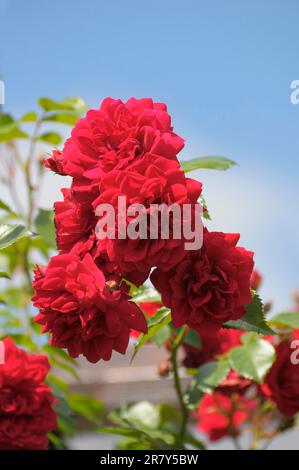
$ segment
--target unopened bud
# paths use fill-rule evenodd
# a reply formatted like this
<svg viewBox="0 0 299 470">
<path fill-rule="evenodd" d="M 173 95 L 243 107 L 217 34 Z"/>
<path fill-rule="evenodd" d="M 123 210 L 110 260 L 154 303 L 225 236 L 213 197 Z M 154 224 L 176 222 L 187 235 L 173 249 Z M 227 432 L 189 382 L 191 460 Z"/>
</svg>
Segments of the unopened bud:
<svg viewBox="0 0 299 470">
<path fill-rule="evenodd" d="M 160 377 L 167 377 L 170 371 L 170 365 L 168 361 L 163 361 L 159 363 L 157 367 L 158 373 Z"/>
</svg>

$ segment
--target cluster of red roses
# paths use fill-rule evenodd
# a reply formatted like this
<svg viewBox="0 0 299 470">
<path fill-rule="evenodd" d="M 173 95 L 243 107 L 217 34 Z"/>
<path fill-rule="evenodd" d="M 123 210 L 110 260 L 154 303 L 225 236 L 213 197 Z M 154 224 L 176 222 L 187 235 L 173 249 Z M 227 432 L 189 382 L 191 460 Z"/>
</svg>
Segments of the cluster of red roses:
<svg viewBox="0 0 299 470">
<path fill-rule="evenodd" d="M 263 385 L 259 386 L 253 382 L 240 376 L 235 371 L 231 371 L 212 394 L 206 394 L 200 402 L 197 413 L 198 429 L 207 434 L 211 441 L 215 441 L 227 436 L 237 436 L 241 433 L 243 423 L 254 423 L 254 413 L 258 413 L 257 419 L 260 420 L 264 401 L 269 400 L 275 403 L 284 420 L 291 420 L 299 410 L 299 381 L 298 366 L 290 361 L 291 343 L 293 339 L 299 339 L 299 330 L 294 330 L 290 333 L 279 336 L 266 336 L 266 340 L 272 343 L 276 351 L 276 359 L 266 377 Z M 198 368 L 207 362 L 227 353 L 233 348 L 241 344 L 241 338 L 244 332 L 237 330 L 221 329 L 216 335 L 208 337 L 201 335 L 201 347 L 197 348 L 187 344 L 183 345 L 185 353 L 183 363 L 186 368 Z M 263 279 L 258 272 L 254 270 L 251 280 L 252 288 L 258 289 Z M 266 428 L 267 421 L 271 421 L 273 410 L 270 406 L 270 414 L 267 407 L 263 425 Z M 279 423 L 279 416 L 274 412 L 274 419 Z"/>
<path fill-rule="evenodd" d="M 277 358 L 266 377 L 265 382 L 262 386 L 258 386 L 251 381 L 243 378 L 231 370 L 229 375 L 211 395 L 205 395 L 198 406 L 198 429 L 206 433 L 211 441 L 215 441 L 227 436 L 236 436 L 240 434 L 244 423 L 251 423 L 255 421 L 253 417 L 254 413 L 258 413 L 258 420 L 262 419 L 261 413 L 263 408 L 262 403 L 268 400 L 274 401 L 284 420 L 292 419 L 299 410 L 299 388 L 298 365 L 292 364 L 290 360 L 291 342 L 291 337 L 275 345 Z M 215 342 L 205 342 L 205 351 L 201 350 L 190 352 L 190 347 L 184 364 L 201 365 L 202 361 L 211 360 L 219 354 L 223 354 L 240 343 L 241 332 L 230 330 L 221 330 L 215 337 Z M 271 407 L 264 417 L 264 424 L 270 424 L 273 417 L 279 424 L 279 418 Z M 208 359 L 209 350 L 211 354 Z M 272 339 L 267 337 L 268 341 Z"/>
<path fill-rule="evenodd" d="M 55 222 L 59 254 L 51 259 L 47 267 L 36 269 L 34 284 L 34 304 L 41 310 L 35 321 L 43 325 L 43 331 L 50 332 L 52 345 L 68 349 L 69 354 L 75 358 L 81 353 L 90 361 L 109 360 L 113 350 L 124 353 L 127 347 L 131 329 L 146 332 L 147 326 L 143 314 L 130 299 L 124 278 L 140 286 L 147 278 L 154 267 L 151 280 L 162 296 L 163 303 L 171 309 L 174 328 L 186 324 L 202 333 L 214 334 L 226 320 L 238 319 L 244 314 L 246 305 L 251 301 L 250 278 L 253 267 L 253 253 L 236 246 L 240 236 L 204 230 L 203 248 L 196 251 L 184 251 L 184 239 L 110 239 L 98 240 L 95 232 L 97 220 L 95 210 L 100 203 L 112 204 L 117 214 L 118 195 L 125 196 L 127 205 L 140 204 L 147 208 L 152 204 L 190 204 L 195 207 L 201 192 L 202 184 L 186 177 L 179 164 L 177 155 L 184 145 L 183 139 L 174 133 L 166 106 L 148 99 L 131 99 L 127 102 L 106 98 L 98 110 L 90 110 L 84 118 L 78 121 L 62 152 L 55 151 L 45 165 L 58 174 L 72 176 L 71 188 L 62 190 L 64 201 L 55 203 Z"/>
<path fill-rule="evenodd" d="M 45 383 L 45 379 L 50 367 L 47 357 L 43 355 L 30 355 L 15 346 L 10 337 L 3 341 L 4 351 L 4 364 L 0 364 L 0 450 L 43 450 L 47 448 L 48 442 L 46 434 L 57 427 L 56 418 L 56 414 L 52 406 L 55 400 L 50 389 Z"/>
</svg>

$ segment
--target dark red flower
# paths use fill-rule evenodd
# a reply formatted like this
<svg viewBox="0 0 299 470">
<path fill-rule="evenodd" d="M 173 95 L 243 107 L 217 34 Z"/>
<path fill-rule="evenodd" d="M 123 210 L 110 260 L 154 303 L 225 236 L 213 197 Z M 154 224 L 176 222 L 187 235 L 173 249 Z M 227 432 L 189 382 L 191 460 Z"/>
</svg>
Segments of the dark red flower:
<svg viewBox="0 0 299 470">
<path fill-rule="evenodd" d="M 191 223 L 193 219 L 195 207 L 199 207 L 197 201 L 201 191 L 201 184 L 192 179 L 188 179 L 180 169 L 177 162 L 168 160 L 162 157 L 154 157 L 148 154 L 142 159 L 135 163 L 127 170 L 115 170 L 103 177 L 100 186 L 101 194 L 93 203 L 95 209 L 102 204 L 111 204 L 114 208 L 117 215 L 121 212 L 118 207 L 119 196 L 125 196 L 126 202 L 124 222 L 126 232 L 130 223 L 137 220 L 134 215 L 126 216 L 128 206 L 139 204 L 145 208 L 143 213 L 146 221 L 145 237 L 139 235 L 134 239 L 127 237 L 121 240 L 117 235 L 116 239 L 106 238 L 98 242 L 102 249 L 107 252 L 110 261 L 117 262 L 122 272 L 131 272 L 135 270 L 144 274 L 146 278 L 152 266 L 158 266 L 162 269 L 169 269 L 175 264 L 179 263 L 185 255 L 184 238 L 176 239 L 172 236 L 172 219 L 170 210 L 169 239 L 161 239 L 161 220 L 157 228 L 158 235 L 157 240 L 150 236 L 150 216 L 156 210 L 152 208 L 153 204 L 159 205 L 164 203 L 168 208 L 175 204 L 182 208 L 183 204 L 189 204 L 192 209 L 190 213 Z M 180 230 L 182 233 L 183 217 L 175 222 L 180 224 Z M 119 227 L 117 216 L 116 221 L 116 235 Z"/>
<path fill-rule="evenodd" d="M 10 337 L 3 341 L 4 351 L 4 363 L 0 365 L 0 450 L 42 450 L 46 449 L 48 444 L 47 433 L 53 430 L 57 427 L 56 418 L 56 414 L 52 407 L 55 400 L 50 389 L 45 383 L 45 379 L 50 367 L 47 357 L 43 355 L 38 355 L 28 354 L 24 351 L 16 347 Z"/>
<path fill-rule="evenodd" d="M 232 397 L 230 397 L 220 392 L 216 391 L 211 395 L 205 395 L 201 401 L 198 410 L 198 429 L 203 432 L 206 433 L 211 441 L 216 441 L 227 436 L 236 436 L 240 433 L 242 424 L 246 422 L 250 417 L 251 411 L 255 408 L 256 404 L 255 400 L 245 398 L 244 396 L 236 394 Z"/>
<path fill-rule="evenodd" d="M 63 152 L 63 165 L 56 165 L 59 171 L 74 177 L 82 176 L 92 179 L 101 178 L 103 174 L 115 169 L 123 169 L 137 159 L 142 157 L 147 153 L 157 154 L 166 158 L 175 159 L 177 154 L 183 147 L 185 141 L 173 132 L 170 118 L 165 104 L 155 103 L 150 99 L 139 99 L 132 98 L 125 103 L 108 97 L 102 103 L 99 110 L 89 110 L 86 117 L 78 121 L 64 147 Z M 55 165 L 52 160 L 47 162 L 47 166 L 55 170 Z"/>
<path fill-rule="evenodd" d="M 299 364 L 292 363 L 291 356 L 294 351 L 291 347 L 291 341 L 285 340 L 277 346 L 276 350 L 277 356 L 276 360 L 272 366 L 266 378 L 265 383 L 262 389 L 266 395 L 270 397 L 276 404 L 281 413 L 291 418 L 299 411 Z"/>
<path fill-rule="evenodd" d="M 124 354 L 128 345 L 131 328 L 145 333 L 147 329 L 145 318 L 137 305 L 129 301 L 130 297 L 127 293 L 128 287 L 124 285 L 119 286 L 116 281 L 107 279 L 102 271 L 96 265 L 90 255 L 86 254 L 82 260 L 73 252 L 52 257 L 46 268 L 38 268 L 35 272 L 34 286 L 35 292 L 33 298 L 34 304 L 41 312 L 36 316 L 35 321 L 43 325 L 43 331 L 52 333 L 51 344 L 58 347 L 66 348 L 72 357 L 78 357 L 81 353 L 91 362 L 96 362 L 101 359 L 109 360 L 113 350 Z"/>
<path fill-rule="evenodd" d="M 236 246 L 239 239 L 239 234 L 226 234 L 219 232 L 209 232 L 205 229 L 202 249 L 195 251 L 189 251 L 183 260 L 172 269 L 166 272 L 158 269 L 153 272 L 151 278 L 154 285 L 162 295 L 163 303 L 171 309 L 174 327 L 179 327 L 186 324 L 203 335 L 209 335 L 214 334 L 220 329 L 222 324 L 230 320 L 236 320 L 242 317 L 245 312 L 245 307 L 252 299 L 250 288 L 250 278 L 253 268 L 253 253 Z"/>
</svg>

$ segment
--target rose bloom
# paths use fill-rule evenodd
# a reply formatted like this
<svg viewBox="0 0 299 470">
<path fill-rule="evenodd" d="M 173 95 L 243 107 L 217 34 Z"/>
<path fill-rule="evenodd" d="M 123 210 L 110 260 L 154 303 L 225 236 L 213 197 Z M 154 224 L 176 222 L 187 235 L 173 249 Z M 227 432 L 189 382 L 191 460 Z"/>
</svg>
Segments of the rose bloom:
<svg viewBox="0 0 299 470">
<path fill-rule="evenodd" d="M 178 162 L 172 161 L 162 157 L 153 157 L 148 155 L 132 165 L 129 170 L 113 170 L 101 180 L 100 187 L 101 194 L 93 203 L 94 209 L 108 203 L 114 207 L 115 213 L 119 215 L 119 196 L 126 197 L 126 205 L 124 219 L 124 230 L 127 231 L 129 223 L 136 222 L 135 214 L 130 215 L 126 214 L 128 206 L 138 204 L 144 206 L 145 230 L 145 238 L 137 234 L 136 240 L 129 237 L 122 239 L 118 236 L 118 217 L 116 217 L 116 239 L 107 238 L 98 241 L 100 248 L 106 252 L 111 262 L 115 262 L 120 266 L 120 270 L 125 273 L 135 271 L 143 273 L 145 280 L 153 266 L 158 266 L 162 269 L 168 269 L 182 260 L 185 255 L 184 245 L 185 241 L 182 236 L 178 239 L 173 238 L 171 213 L 170 216 L 169 239 L 161 239 L 161 222 L 157 225 L 158 239 L 150 238 L 150 214 L 153 209 L 152 204 L 165 204 L 169 207 L 173 204 L 179 205 L 182 213 L 183 204 L 190 204 L 190 220 L 181 218 L 175 222 L 179 227 L 181 233 L 183 223 L 194 223 L 194 212 L 200 207 L 197 201 L 201 192 L 202 184 L 192 179 L 186 178 L 184 172 L 180 170 Z M 139 220 L 143 216 L 137 213 Z M 102 219 L 98 219 L 105 221 L 105 214 Z"/>
<path fill-rule="evenodd" d="M 171 119 L 167 111 L 166 105 L 162 103 L 155 103 L 150 99 L 141 99 L 131 98 L 125 103 L 118 99 L 106 98 L 102 103 L 99 109 L 88 111 L 86 117 L 77 121 L 70 138 L 66 142 L 62 154 L 55 152 L 52 157 L 44 163 L 47 167 L 61 174 L 65 174 L 75 177 L 85 177 L 91 179 L 100 179 L 103 174 L 115 169 L 123 169 L 137 159 L 142 158 L 147 152 L 175 160 L 177 154 L 184 146 L 184 140 L 174 133 L 171 124 Z"/>
<path fill-rule="evenodd" d="M 55 400 L 50 389 L 45 383 L 45 379 L 50 367 L 47 357 L 43 355 L 38 355 L 28 354 L 24 351 L 16 347 L 11 338 L 8 338 L 3 341 L 5 353 L 4 364 L 0 364 L 0 450 L 45 450 L 48 445 L 47 433 L 53 430 L 57 427 L 56 414 L 52 407 Z"/>
<path fill-rule="evenodd" d="M 198 368 L 206 362 L 214 360 L 220 355 L 224 354 L 234 347 L 240 345 L 240 338 L 244 332 L 238 330 L 222 328 L 214 336 L 200 336 L 201 346 L 198 348 L 185 343 L 182 344 L 186 354 L 183 363 L 186 368 Z"/>
<path fill-rule="evenodd" d="M 299 410 L 299 364 L 292 364 L 291 359 L 291 354 L 295 351 L 291 347 L 291 343 L 289 340 L 285 340 L 277 346 L 276 350 L 277 356 L 275 363 L 272 366 L 266 378 L 265 383 L 262 387 L 263 392 L 276 403 L 279 410 L 287 417 L 292 418 Z"/>
<path fill-rule="evenodd" d="M 227 234 L 219 232 L 209 232 L 205 229 L 202 249 L 195 251 L 189 251 L 179 264 L 167 272 L 157 269 L 151 275 L 152 282 L 162 296 L 163 303 L 172 310 L 173 325 L 176 328 L 186 324 L 202 335 L 213 335 L 220 329 L 222 324 L 230 320 L 237 320 L 244 315 L 246 305 L 250 303 L 252 296 L 250 288 L 250 279 L 253 268 L 253 253 L 242 248 L 236 246 L 239 239 L 239 234 Z"/>
<path fill-rule="evenodd" d="M 58 249 L 64 251 L 70 251 L 77 242 L 87 241 L 92 235 L 96 222 L 96 220 L 92 206 L 90 202 L 81 200 L 69 189 L 63 189 L 62 193 L 64 197 L 64 201 L 59 201 L 54 203 L 55 215 L 54 219 L 56 230 L 56 240 Z"/>
<path fill-rule="evenodd" d="M 252 399 L 248 399 L 241 395 L 235 394 L 231 397 L 228 396 L 218 391 L 217 391 L 210 395 L 206 394 L 200 402 L 197 414 L 198 424 L 197 426 L 199 430 L 207 434 L 210 441 L 216 441 L 228 436 L 236 436 L 240 433 L 242 424 L 249 420 L 251 412 L 256 407 L 256 402 Z"/>
<path fill-rule="evenodd" d="M 113 350 L 123 354 L 127 350 L 131 328 L 145 333 L 147 329 L 145 318 L 137 305 L 129 301 L 128 286 L 124 285 L 119 286 L 114 280 L 108 280 L 102 270 L 98 268 L 89 254 L 85 255 L 83 259 L 72 252 L 52 257 L 46 268 L 40 267 L 35 271 L 35 278 L 33 284 L 35 291 L 33 298 L 34 305 L 40 309 L 40 313 L 35 317 L 35 321 L 43 326 L 43 332 L 51 332 L 51 345 L 62 348 L 66 348 L 72 357 L 78 357 L 81 353 L 91 362 L 96 362 L 101 359 L 110 360 Z"/>
</svg>

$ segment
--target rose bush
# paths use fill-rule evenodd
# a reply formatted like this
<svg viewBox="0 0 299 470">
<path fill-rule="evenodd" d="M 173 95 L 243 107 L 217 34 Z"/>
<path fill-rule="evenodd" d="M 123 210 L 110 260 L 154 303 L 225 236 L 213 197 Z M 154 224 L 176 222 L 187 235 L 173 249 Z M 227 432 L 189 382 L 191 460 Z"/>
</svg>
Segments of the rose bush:
<svg viewBox="0 0 299 470">
<path fill-rule="evenodd" d="M 0 319 L 4 337 L 11 336 L 19 348 L 9 339 L 5 339 L 6 363 L 0 365 L 0 449 L 46 449 L 50 442 L 53 448 L 64 448 L 66 437 L 75 433 L 74 417 L 80 417 L 96 425 L 96 430 L 127 436 L 119 444 L 120 449 L 169 449 L 204 448 L 206 442 L 230 437 L 238 449 L 243 432 L 250 432 L 252 449 L 261 448 L 282 432 L 295 426 L 298 415 L 299 369 L 294 357 L 294 339 L 298 340 L 298 298 L 290 312 L 278 314 L 266 321 L 265 314 L 271 310 L 271 303 L 264 305 L 257 291 L 262 283 L 262 277 L 254 268 L 253 253 L 238 245 L 240 235 L 209 231 L 209 214 L 202 192 L 203 184 L 185 174 L 195 169 L 227 169 L 235 163 L 223 157 L 204 157 L 179 163 L 178 155 L 185 141 L 174 132 L 166 105 L 147 99 L 132 98 L 126 102 L 107 97 L 97 110 L 90 110 L 82 117 L 85 106 L 81 99 L 72 98 L 58 102 L 44 97 L 39 102 L 42 112 L 41 117 L 31 112 L 15 122 L 8 116 L 0 117 L 1 138 L 11 155 L 10 177 L 5 183 L 13 196 L 14 210 L 0 200 L 0 209 L 4 214 L 0 226 L 1 277 L 12 278 L 16 284 L 1 291 Z M 164 348 L 165 357 L 157 366 L 159 377 L 172 376 L 178 403 L 175 408 L 168 403 L 155 404 L 146 402 L 123 404 L 107 416 L 113 426 L 98 428 L 103 406 L 92 398 L 74 394 L 56 371 L 60 369 L 78 379 L 76 358 L 82 355 L 92 363 L 111 360 L 113 352 L 125 354 L 130 344 L 134 349 L 133 358 L 146 343 Z M 62 200 L 54 202 L 54 225 L 51 211 L 38 209 L 38 190 L 42 175 L 41 160 L 46 168 L 69 178 L 69 186 L 62 190 Z M 169 239 L 162 237 L 163 219 L 156 219 L 157 237 L 151 237 L 150 225 L 146 225 L 146 237 L 139 231 L 137 214 L 126 211 L 131 206 L 142 206 L 143 221 L 148 221 L 152 215 L 152 204 L 165 205 L 169 210 Z M 59 145 L 62 137 L 54 131 L 40 133 L 40 125 L 49 125 L 51 121 L 74 125 L 71 135 L 60 149 L 55 149 L 50 157 L 35 159 L 37 142 Z M 203 246 L 186 249 L 184 227 L 188 222 L 196 234 L 195 215 L 200 212 L 203 227 Z M 99 229 L 106 216 L 97 210 L 104 203 L 114 209 L 116 237 L 99 236 Z M 16 182 L 14 165 L 19 165 L 26 182 L 28 207 L 26 212 L 13 189 Z M 174 203 L 181 209 L 188 203 L 191 210 L 176 222 L 181 237 L 176 237 L 170 208 Z M 21 166 L 17 145 L 18 138 L 29 138 L 31 153 Z M 118 229 L 126 231 L 135 221 L 136 237 L 119 237 Z M 32 136 L 18 127 L 23 123 L 33 122 Z M 119 208 L 119 197 L 125 197 L 125 207 Z M 124 227 L 119 226 L 119 216 L 124 216 Z M 20 225 L 6 224 L 15 218 Z M 33 288 L 34 313 L 30 303 Z M 4 127 L 13 122 L 13 131 Z M 40 353 L 34 356 L 23 349 Z M 34 280 L 30 275 L 34 265 Z M 54 367 L 48 375 L 50 364 Z"/>
</svg>

